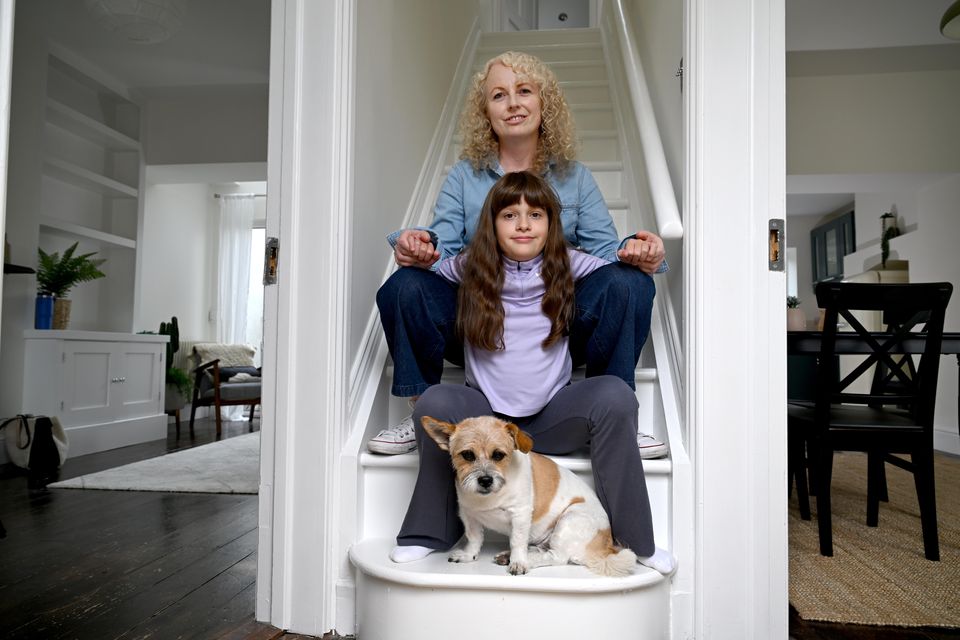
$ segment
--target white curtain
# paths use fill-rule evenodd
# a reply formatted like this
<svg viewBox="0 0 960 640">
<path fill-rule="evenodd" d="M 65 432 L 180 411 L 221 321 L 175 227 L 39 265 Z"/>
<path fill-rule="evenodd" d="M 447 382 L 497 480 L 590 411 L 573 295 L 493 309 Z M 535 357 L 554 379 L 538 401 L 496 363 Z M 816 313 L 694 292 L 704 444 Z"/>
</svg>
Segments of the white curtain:
<svg viewBox="0 0 960 640">
<path fill-rule="evenodd" d="M 217 341 L 224 343 L 247 343 L 247 311 L 251 258 L 251 241 L 254 216 L 254 197 L 250 195 L 222 195 L 220 201 L 220 219 L 218 277 L 218 308 Z M 221 413 L 223 419 L 236 420 L 242 419 L 243 407 L 225 407 Z"/>
</svg>

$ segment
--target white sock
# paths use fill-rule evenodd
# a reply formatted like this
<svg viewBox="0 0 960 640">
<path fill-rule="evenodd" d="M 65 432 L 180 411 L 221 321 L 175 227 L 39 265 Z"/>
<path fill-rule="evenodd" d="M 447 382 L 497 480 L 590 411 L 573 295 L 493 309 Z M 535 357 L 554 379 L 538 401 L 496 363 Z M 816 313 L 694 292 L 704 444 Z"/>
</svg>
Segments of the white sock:
<svg viewBox="0 0 960 640">
<path fill-rule="evenodd" d="M 677 564 L 676 558 L 667 550 L 656 548 L 654 554 L 645 558 L 638 557 L 637 561 L 643 565 L 654 569 L 664 575 L 670 575 L 676 570 Z"/>
<path fill-rule="evenodd" d="M 395 546 L 390 553 L 390 559 L 396 563 L 403 563 L 420 560 L 436 550 L 430 548 L 414 545 L 409 546 Z"/>
</svg>

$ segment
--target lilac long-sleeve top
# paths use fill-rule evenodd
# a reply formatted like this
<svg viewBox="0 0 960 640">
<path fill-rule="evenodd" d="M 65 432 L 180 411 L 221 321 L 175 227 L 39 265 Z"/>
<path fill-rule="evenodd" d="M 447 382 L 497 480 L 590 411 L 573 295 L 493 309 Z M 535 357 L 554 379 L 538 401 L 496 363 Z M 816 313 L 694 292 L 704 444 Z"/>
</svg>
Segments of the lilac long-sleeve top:
<svg viewBox="0 0 960 640">
<path fill-rule="evenodd" d="M 495 412 L 514 417 L 523 417 L 538 413 L 571 378 L 572 365 L 567 338 L 563 337 L 545 350 L 541 343 L 549 335 L 551 323 L 540 307 L 546 288 L 540 274 L 542 255 L 529 261 L 520 262 L 504 258 L 505 273 L 502 297 L 504 312 L 504 349 L 492 351 L 477 348 L 465 343 L 465 368 L 467 384 L 480 390 L 487 398 Z M 573 278 L 576 282 L 609 262 L 573 249 L 568 249 Z M 460 283 L 465 255 L 461 254 L 438 263 L 437 271 L 448 281 Z"/>
</svg>

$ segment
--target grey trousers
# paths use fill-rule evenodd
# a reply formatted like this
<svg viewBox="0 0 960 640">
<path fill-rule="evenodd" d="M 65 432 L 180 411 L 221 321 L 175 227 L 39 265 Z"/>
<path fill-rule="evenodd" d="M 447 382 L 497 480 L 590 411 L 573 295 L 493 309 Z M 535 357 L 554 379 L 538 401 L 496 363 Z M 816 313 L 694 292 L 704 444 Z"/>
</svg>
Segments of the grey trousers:
<svg viewBox="0 0 960 640">
<path fill-rule="evenodd" d="M 636 441 L 638 404 L 633 390 L 617 376 L 603 375 L 578 381 L 561 389 L 541 412 L 530 417 L 508 418 L 533 437 L 535 452 L 554 455 L 568 454 L 589 444 L 596 492 L 610 519 L 614 539 L 643 558 L 652 555 L 655 549 L 651 514 L 642 463 Z M 442 421 L 456 423 L 469 417 L 494 414 L 486 398 L 479 390 L 461 385 L 440 384 L 429 387 L 417 402 L 413 413 L 420 463 L 418 479 L 396 543 L 402 546 L 417 545 L 440 550 L 450 549 L 460 539 L 463 529 L 458 512 L 454 473 L 449 456 L 424 432 L 420 421 L 425 414 Z"/>
</svg>

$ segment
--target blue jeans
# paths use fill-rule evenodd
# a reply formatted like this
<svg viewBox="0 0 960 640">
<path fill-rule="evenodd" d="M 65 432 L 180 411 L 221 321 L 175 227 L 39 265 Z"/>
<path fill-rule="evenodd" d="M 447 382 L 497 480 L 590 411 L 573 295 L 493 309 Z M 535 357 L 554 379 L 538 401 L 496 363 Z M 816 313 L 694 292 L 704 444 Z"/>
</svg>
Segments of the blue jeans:
<svg viewBox="0 0 960 640">
<path fill-rule="evenodd" d="M 456 333 L 457 287 L 432 271 L 406 266 L 394 272 L 377 292 L 377 303 L 388 347 L 394 363 L 393 395 L 404 397 L 418 396 L 431 386 L 440 383 L 444 360 L 463 366 L 463 347 Z M 570 350 L 574 367 L 586 364 L 586 376 L 615 375 L 635 390 L 635 370 L 649 330 L 655 286 L 652 278 L 638 269 L 619 263 L 612 263 L 597 270 L 577 283 L 575 290 L 576 311 L 570 332 Z"/>
</svg>

